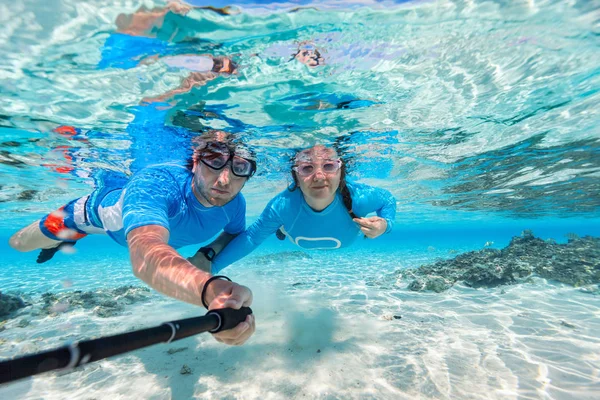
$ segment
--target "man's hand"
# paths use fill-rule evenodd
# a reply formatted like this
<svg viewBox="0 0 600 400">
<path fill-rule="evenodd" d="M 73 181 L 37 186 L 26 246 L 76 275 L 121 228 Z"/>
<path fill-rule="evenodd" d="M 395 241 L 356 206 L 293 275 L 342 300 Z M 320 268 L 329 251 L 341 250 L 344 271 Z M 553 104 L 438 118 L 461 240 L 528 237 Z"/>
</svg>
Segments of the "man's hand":
<svg viewBox="0 0 600 400">
<path fill-rule="evenodd" d="M 239 309 L 244 306 L 249 307 L 253 301 L 252 293 L 249 288 L 235 283 L 223 280 L 213 280 L 210 284 L 206 292 L 206 299 L 209 305 L 209 310 L 225 308 Z M 247 316 L 245 321 L 238 324 L 235 328 L 217 333 L 212 335 L 218 341 L 230 345 L 241 345 L 255 332 L 255 319 L 253 313 Z"/>
<path fill-rule="evenodd" d="M 375 216 L 374 217 L 362 218 L 355 218 L 352 220 L 359 225 L 361 230 L 365 236 L 372 239 L 377 237 L 381 235 L 386 232 L 387 226 L 387 221 L 383 218 Z"/>
<path fill-rule="evenodd" d="M 168 244 L 169 232 L 165 227 L 154 225 L 148 225 L 133 229 L 127 236 L 128 243 L 134 274 L 156 290 L 172 297 L 197 305 L 203 305 L 201 296 L 204 282 L 211 278 L 209 274 L 195 267 Z M 205 299 L 210 309 L 228 308 L 239 309 L 244 306 L 250 306 L 252 302 L 252 292 L 247 287 L 223 280 L 212 280 L 206 290 Z M 232 329 L 214 334 L 216 340 L 231 345 L 241 345 L 255 332 L 255 321 L 253 315 L 248 315 L 245 320 Z"/>
</svg>

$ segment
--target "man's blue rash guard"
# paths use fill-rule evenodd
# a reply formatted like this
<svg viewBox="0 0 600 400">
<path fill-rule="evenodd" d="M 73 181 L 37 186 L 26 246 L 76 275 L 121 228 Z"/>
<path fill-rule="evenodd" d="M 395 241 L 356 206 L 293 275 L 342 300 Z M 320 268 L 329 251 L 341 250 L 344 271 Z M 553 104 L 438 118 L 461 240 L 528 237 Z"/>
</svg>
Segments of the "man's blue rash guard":
<svg viewBox="0 0 600 400">
<path fill-rule="evenodd" d="M 239 235 L 222 250 L 215 258 L 212 263 L 212 272 L 215 273 L 252 252 L 262 242 L 280 228 L 294 244 L 306 249 L 335 249 L 348 246 L 353 243 L 361 231 L 358 225 L 352 219 L 342 200 L 342 195 L 338 192 L 333 202 L 326 208 L 319 212 L 313 210 L 304 200 L 301 189 L 293 191 L 285 190 L 270 201 L 258 219 L 246 231 Z M 363 217 L 372 212 L 387 220 L 386 234 L 392 230 L 396 211 L 396 202 L 394 197 L 386 190 L 358 183 L 346 182 L 351 195 L 354 213 L 359 217 Z"/>
<path fill-rule="evenodd" d="M 92 194 L 86 206 L 87 215 L 92 225 L 103 229 L 119 244 L 127 246 L 126 238 L 128 233 L 135 228 L 150 225 L 159 225 L 170 231 L 168 244 L 175 248 L 205 242 L 223 230 L 231 234 L 238 234 L 244 230 L 246 203 L 241 193 L 223 207 L 205 207 L 198 200 L 191 189 L 193 174 L 184 166 L 169 164 L 164 164 L 146 168 L 135 174 L 123 188 L 102 188 L 103 194 Z"/>
</svg>

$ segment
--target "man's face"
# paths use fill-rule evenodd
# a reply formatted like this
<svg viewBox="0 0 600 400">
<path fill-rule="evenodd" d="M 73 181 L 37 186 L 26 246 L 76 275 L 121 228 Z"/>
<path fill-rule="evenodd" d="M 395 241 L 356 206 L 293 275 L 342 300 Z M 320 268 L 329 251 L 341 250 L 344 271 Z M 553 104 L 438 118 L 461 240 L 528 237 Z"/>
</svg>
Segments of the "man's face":
<svg viewBox="0 0 600 400">
<path fill-rule="evenodd" d="M 201 203 L 206 206 L 223 206 L 231 201 L 242 189 L 248 178 L 235 176 L 231 170 L 231 163 L 229 163 L 223 168 L 219 170 L 214 170 L 200 162 L 196 162 L 194 166 L 194 191 L 196 196 Z"/>
<path fill-rule="evenodd" d="M 212 142 L 207 144 L 205 148 L 200 151 L 199 158 L 194 165 L 194 191 L 196 196 L 201 203 L 206 206 L 223 206 L 233 199 L 240 191 L 243 187 L 249 176 L 253 174 L 256 165 L 231 150 L 222 142 Z M 233 173 L 232 168 L 237 172 Z"/>
</svg>

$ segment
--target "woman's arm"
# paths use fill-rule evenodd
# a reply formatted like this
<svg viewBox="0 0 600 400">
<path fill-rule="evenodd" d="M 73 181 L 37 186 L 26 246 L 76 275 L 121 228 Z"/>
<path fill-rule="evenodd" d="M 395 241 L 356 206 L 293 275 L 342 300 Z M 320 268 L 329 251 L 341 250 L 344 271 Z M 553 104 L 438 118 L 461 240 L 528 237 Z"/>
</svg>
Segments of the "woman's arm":
<svg viewBox="0 0 600 400">
<path fill-rule="evenodd" d="M 249 254 L 265 240 L 284 224 L 281 217 L 286 212 L 283 198 L 280 195 L 271 200 L 259 217 L 249 228 L 234 239 L 216 256 L 212 263 L 212 272 L 216 273 L 224 268 Z"/>
<path fill-rule="evenodd" d="M 393 228 L 396 212 L 396 201 L 392 194 L 387 190 L 362 184 L 351 184 L 351 193 L 353 201 L 353 208 L 358 215 L 366 215 L 372 212 L 376 212 L 378 217 L 355 218 L 354 221 L 360 226 L 361 230 L 367 237 L 372 238 L 378 237 L 384 233 L 389 233 Z"/>
<path fill-rule="evenodd" d="M 231 234 L 226 232 L 222 232 L 214 241 L 204 247 L 211 249 L 217 254 L 221 252 L 223 248 L 227 246 L 238 234 Z M 198 250 L 194 256 L 188 258 L 186 259 L 196 267 L 205 271 L 210 272 L 212 267 L 211 262 L 204 253 Z"/>
</svg>

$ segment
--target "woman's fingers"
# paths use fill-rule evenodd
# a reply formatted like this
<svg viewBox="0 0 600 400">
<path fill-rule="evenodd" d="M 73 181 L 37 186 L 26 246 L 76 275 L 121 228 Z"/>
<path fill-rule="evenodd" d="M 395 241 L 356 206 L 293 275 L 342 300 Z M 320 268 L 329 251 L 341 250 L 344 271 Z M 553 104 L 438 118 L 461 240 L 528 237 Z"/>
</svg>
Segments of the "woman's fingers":
<svg viewBox="0 0 600 400">
<path fill-rule="evenodd" d="M 358 218 L 352 219 L 360 226 L 360 230 L 364 233 L 363 234 L 369 238 L 375 238 L 385 232 L 386 226 L 385 219 L 378 217 L 371 217 L 369 218 Z"/>
<path fill-rule="evenodd" d="M 362 227 L 360 228 L 364 235 L 368 237 L 369 238 L 373 238 L 374 234 L 373 230 L 368 228 Z"/>
<path fill-rule="evenodd" d="M 365 218 L 354 218 L 353 221 L 357 223 L 359 226 L 364 227 L 370 227 L 373 225 L 371 221 L 369 219 Z"/>
<path fill-rule="evenodd" d="M 360 218 L 355 218 L 352 220 L 362 226 L 369 227 L 377 227 L 384 219 L 380 217 L 376 217 Z"/>
</svg>

